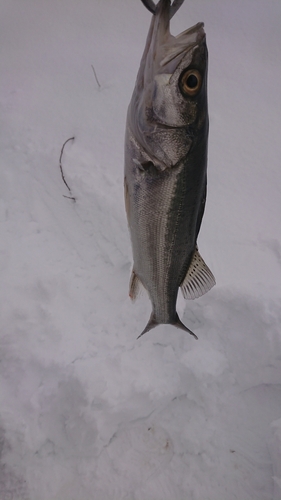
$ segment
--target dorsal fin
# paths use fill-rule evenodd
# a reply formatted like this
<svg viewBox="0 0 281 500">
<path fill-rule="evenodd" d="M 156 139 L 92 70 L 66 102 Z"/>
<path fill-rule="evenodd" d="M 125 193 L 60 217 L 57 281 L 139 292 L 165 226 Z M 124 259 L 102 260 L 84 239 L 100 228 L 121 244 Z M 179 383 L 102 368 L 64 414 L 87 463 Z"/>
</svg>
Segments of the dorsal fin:
<svg viewBox="0 0 281 500">
<path fill-rule="evenodd" d="M 197 246 L 185 278 L 180 286 L 185 299 L 194 299 L 199 297 L 203 295 L 209 291 L 215 284 L 215 280 L 214 276 L 209 268 L 206 264 L 201 256 L 198 251 Z"/>
</svg>

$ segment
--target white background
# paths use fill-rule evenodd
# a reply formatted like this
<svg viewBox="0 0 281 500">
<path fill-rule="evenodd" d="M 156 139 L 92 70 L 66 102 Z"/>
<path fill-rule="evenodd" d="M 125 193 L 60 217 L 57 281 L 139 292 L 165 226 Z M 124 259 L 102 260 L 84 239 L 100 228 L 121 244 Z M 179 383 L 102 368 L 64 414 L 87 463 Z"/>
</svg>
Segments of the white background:
<svg viewBox="0 0 281 500">
<path fill-rule="evenodd" d="M 277 500 L 281 499 L 281 352 L 280 329 L 281 253 L 280 238 L 280 87 L 280 2 L 276 0 L 187 0 L 172 21 L 172 31 L 175 35 L 199 21 L 205 22 L 209 52 L 209 103 L 210 123 L 207 206 L 199 238 L 199 251 L 215 275 L 218 284 L 205 297 L 185 303 L 181 297 L 177 308 L 185 324 L 198 335 L 199 340 L 169 326 L 161 326 L 135 341 L 149 319 L 151 305 L 145 296 L 132 306 L 127 293 L 132 260 L 123 200 L 123 146 L 126 115 L 151 17 L 139 0 L 1 0 L 0 61 L 1 86 L 0 181 L 1 365 L 0 419 L 2 452 L 0 475 L 0 498 L 4 500 Z M 64 197 L 70 195 L 60 176 L 59 158 L 63 142 L 74 135 L 75 140 L 66 144 L 62 160 L 65 176 L 76 202 Z M 96 82 L 91 65 L 95 67 L 101 88 Z"/>
</svg>

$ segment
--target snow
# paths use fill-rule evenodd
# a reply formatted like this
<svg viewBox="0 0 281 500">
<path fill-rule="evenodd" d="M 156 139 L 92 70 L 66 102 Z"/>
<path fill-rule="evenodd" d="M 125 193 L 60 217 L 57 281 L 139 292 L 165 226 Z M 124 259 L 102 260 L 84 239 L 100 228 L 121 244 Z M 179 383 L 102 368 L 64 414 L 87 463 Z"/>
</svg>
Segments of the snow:
<svg viewBox="0 0 281 500">
<path fill-rule="evenodd" d="M 0 422 L 1 435 L 0 500 L 281 500 L 281 364 L 280 309 L 281 274 L 280 199 L 280 1 L 224 0 L 185 2 L 172 22 L 172 32 L 176 34 L 199 21 L 204 20 L 209 50 L 209 100 L 210 122 L 208 200 L 199 240 L 199 250 L 216 277 L 217 286 L 197 301 L 179 300 L 178 309 L 185 323 L 200 337 L 198 341 L 181 331 L 164 325 L 135 340 L 147 322 L 152 307 L 145 296 L 132 305 L 127 295 L 132 259 L 123 201 L 123 146 L 126 114 L 151 16 L 139 0 L 84 0 L 38 1 L 1 0 L 1 168 L 0 173 L 1 365 Z M 67 142 L 62 159 L 65 177 L 77 202 L 71 201 L 59 171 L 59 158 L 63 142 L 74 135 L 76 140 Z M 94 77 L 93 64 L 101 86 Z"/>
</svg>

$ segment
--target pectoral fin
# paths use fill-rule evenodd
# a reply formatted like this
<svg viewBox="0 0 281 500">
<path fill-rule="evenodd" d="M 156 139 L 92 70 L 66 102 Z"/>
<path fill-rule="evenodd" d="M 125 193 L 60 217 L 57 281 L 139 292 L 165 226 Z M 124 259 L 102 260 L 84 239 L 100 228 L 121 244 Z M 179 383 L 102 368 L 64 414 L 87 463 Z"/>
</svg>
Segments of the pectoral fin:
<svg viewBox="0 0 281 500">
<path fill-rule="evenodd" d="M 125 205 L 126 213 L 128 221 L 129 221 L 130 211 L 130 202 L 128 186 L 126 176 L 124 179 L 124 191 Z"/>
<path fill-rule="evenodd" d="M 192 260 L 185 278 L 180 286 L 185 299 L 194 299 L 199 297 L 203 295 L 209 291 L 215 284 L 215 279 L 212 273 L 208 267 L 199 253 L 197 246 L 192 259 Z"/>
</svg>

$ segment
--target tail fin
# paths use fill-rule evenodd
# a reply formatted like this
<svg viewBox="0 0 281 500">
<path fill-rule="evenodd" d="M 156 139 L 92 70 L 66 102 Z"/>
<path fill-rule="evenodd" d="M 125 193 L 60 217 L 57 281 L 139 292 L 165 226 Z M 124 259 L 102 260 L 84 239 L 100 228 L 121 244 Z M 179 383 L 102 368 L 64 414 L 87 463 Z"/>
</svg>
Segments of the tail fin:
<svg viewBox="0 0 281 500">
<path fill-rule="evenodd" d="M 138 339 L 143 335 L 161 323 L 158 323 L 155 317 L 153 311 L 148 322 L 145 328 L 142 332 L 137 338 Z M 177 312 L 176 314 L 175 321 L 169 323 L 176 327 L 187 332 L 198 340 L 198 337 L 189 329 L 183 324 L 179 318 Z"/>
<path fill-rule="evenodd" d="M 189 334 L 193 336 L 198 340 L 198 337 L 189 329 L 182 323 L 177 314 L 176 321 L 173 323 L 172 324 L 176 327 L 189 333 Z"/>
<path fill-rule="evenodd" d="M 149 331 L 154 328 L 159 324 L 156 320 L 153 312 L 152 312 L 149 320 L 145 328 L 142 332 L 137 338 L 138 339 L 143 335 Z"/>
</svg>

